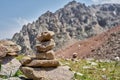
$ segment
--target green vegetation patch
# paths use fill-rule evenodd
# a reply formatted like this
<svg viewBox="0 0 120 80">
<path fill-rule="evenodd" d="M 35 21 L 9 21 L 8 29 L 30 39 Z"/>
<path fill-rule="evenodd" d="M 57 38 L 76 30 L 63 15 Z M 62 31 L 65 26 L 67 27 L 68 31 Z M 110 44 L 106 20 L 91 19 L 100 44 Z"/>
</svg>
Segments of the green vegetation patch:
<svg viewBox="0 0 120 80">
<path fill-rule="evenodd" d="M 120 80 L 120 62 L 118 61 L 110 61 L 100 60 L 88 59 L 72 61 L 71 60 L 67 60 L 61 59 L 63 60 L 60 60 L 62 64 L 62 65 L 66 65 L 69 66 L 74 73 L 74 80 Z"/>
<path fill-rule="evenodd" d="M 18 60 L 20 60 L 25 56 L 23 55 L 19 55 L 15 58 Z"/>
<path fill-rule="evenodd" d="M 23 73 L 19 70 L 18 70 L 13 77 L 20 77 L 18 76 L 23 75 Z"/>
</svg>

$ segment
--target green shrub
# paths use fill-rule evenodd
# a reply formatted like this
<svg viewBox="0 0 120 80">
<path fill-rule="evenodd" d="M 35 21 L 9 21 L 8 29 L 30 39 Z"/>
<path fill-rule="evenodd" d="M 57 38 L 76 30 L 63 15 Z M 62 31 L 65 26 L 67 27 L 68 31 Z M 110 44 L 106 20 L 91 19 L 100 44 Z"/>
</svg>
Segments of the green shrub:
<svg viewBox="0 0 120 80">
<path fill-rule="evenodd" d="M 18 70 L 13 77 L 20 77 L 18 76 L 23 75 L 23 73 L 19 70 Z"/>
</svg>

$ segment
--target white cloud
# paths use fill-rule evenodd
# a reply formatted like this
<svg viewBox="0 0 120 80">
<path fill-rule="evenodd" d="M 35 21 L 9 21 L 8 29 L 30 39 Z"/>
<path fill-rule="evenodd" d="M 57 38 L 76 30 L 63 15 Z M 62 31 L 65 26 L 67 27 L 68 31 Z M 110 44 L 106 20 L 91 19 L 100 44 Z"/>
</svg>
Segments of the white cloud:
<svg viewBox="0 0 120 80">
<path fill-rule="evenodd" d="M 25 25 L 32 22 L 32 20 L 24 19 L 26 18 L 18 17 L 20 18 L 16 18 L 15 20 L 19 26 Z"/>
<path fill-rule="evenodd" d="M 93 3 L 98 4 L 111 3 L 120 3 L 120 0 L 92 0 Z"/>
</svg>

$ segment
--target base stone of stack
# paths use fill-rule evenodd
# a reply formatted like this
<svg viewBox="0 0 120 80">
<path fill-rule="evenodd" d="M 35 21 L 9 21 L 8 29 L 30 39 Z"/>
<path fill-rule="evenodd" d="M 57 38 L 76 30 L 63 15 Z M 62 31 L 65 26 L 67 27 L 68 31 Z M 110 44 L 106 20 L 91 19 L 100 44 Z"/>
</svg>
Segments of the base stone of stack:
<svg viewBox="0 0 120 80">
<path fill-rule="evenodd" d="M 47 60 L 51 60 L 55 59 L 54 51 L 53 50 L 49 50 L 51 51 L 47 51 L 46 53 L 37 53 L 36 56 L 37 59 L 41 59 L 44 60 L 42 59 Z"/>
<path fill-rule="evenodd" d="M 73 80 L 73 78 L 74 74 L 70 71 L 69 72 L 69 67 L 65 66 L 61 66 L 57 68 L 35 68 L 25 67 L 21 67 L 22 72 L 26 75 L 25 76 L 31 79 L 36 80 Z"/>
<path fill-rule="evenodd" d="M 60 63 L 56 60 L 32 60 L 30 63 L 25 65 L 25 66 L 34 67 L 56 67 L 60 65 Z"/>
</svg>

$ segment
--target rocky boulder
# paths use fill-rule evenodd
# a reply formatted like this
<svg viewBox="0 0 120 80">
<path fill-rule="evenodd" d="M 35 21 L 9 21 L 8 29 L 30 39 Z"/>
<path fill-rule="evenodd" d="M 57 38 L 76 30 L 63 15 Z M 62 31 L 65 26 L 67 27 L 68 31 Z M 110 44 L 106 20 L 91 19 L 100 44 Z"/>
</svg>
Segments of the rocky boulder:
<svg viewBox="0 0 120 80">
<path fill-rule="evenodd" d="M 69 67 L 65 66 L 61 66 L 57 68 L 34 68 L 26 67 L 22 67 L 22 69 L 21 69 L 26 76 L 31 79 L 36 80 L 73 80 L 74 73 L 72 73 L 69 69 Z M 28 74 L 29 73 L 31 74 Z"/>
<path fill-rule="evenodd" d="M 1 42 L 0 40 L 0 44 L 2 44 L 8 49 L 7 52 L 17 52 L 21 50 L 21 47 L 15 43 L 11 41 L 7 40 L 2 40 Z"/>
<path fill-rule="evenodd" d="M 21 65 L 21 64 L 18 60 L 11 56 L 6 56 L 8 57 L 4 57 L 2 60 L 1 67 L 0 75 L 1 75 L 5 76 L 10 77 L 14 75 L 15 75 L 15 74 L 19 69 Z"/>
<path fill-rule="evenodd" d="M 7 56 L 5 55 L 9 55 L 13 56 L 17 55 L 17 52 L 21 50 L 21 47 L 14 43 L 14 42 L 6 40 L 1 40 L 0 43 L 0 58 Z"/>
<path fill-rule="evenodd" d="M 22 64 L 18 61 L 20 60 L 18 60 L 14 57 L 18 54 L 16 53 L 21 50 L 20 46 L 19 46 L 13 42 L 11 41 L 5 40 L 1 40 L 0 43 L 0 69 L 1 67 L 0 72 L 0 76 L 4 76 L 8 78 L 10 79 L 8 79 L 6 80 L 12 80 L 10 78 L 13 76 L 15 75 L 15 74 L 19 69 L 21 65 Z M 14 78 L 13 80 L 15 80 Z M 18 80 L 17 78 L 16 80 Z"/>
<path fill-rule="evenodd" d="M 46 31 L 46 32 L 41 33 L 41 35 L 38 35 L 37 38 L 40 42 L 47 41 L 49 40 L 55 35 L 54 32 L 50 31 Z"/>
</svg>

